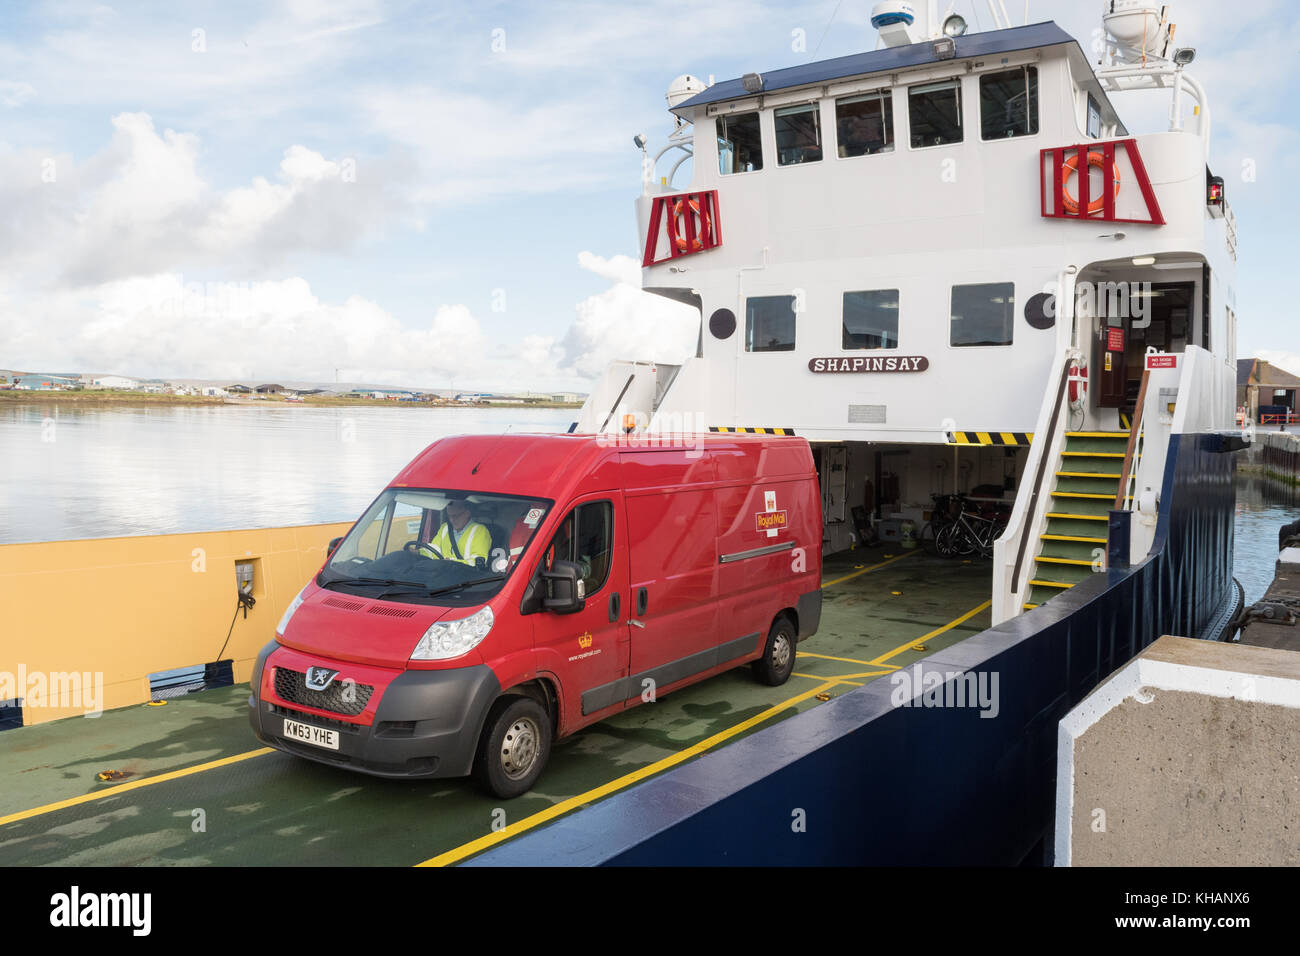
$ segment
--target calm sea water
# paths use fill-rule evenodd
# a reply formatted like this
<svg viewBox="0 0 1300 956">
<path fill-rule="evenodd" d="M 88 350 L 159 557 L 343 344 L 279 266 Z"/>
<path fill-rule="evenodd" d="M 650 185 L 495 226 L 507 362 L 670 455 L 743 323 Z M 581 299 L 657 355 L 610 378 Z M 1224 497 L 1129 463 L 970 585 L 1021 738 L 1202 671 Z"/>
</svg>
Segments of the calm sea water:
<svg viewBox="0 0 1300 956">
<path fill-rule="evenodd" d="M 260 406 L 256 405 L 80 408 L 35 404 L 0 408 L 0 543 L 250 528 L 353 520 L 405 464 L 435 439 L 456 433 L 564 432 L 577 415 L 577 409 L 516 409 Z"/>
<path fill-rule="evenodd" d="M 354 407 L 325 409 L 298 406 L 114 407 L 83 409 L 35 404 L 0 409 L 0 543 L 247 528 L 353 520 L 402 466 L 435 439 L 452 434 L 566 430 L 578 413 L 573 409 L 467 409 Z M 1278 527 L 1300 516 L 1300 491 L 1261 479 L 1241 477 L 1238 482 L 1234 568 L 1250 602 L 1259 599 L 1273 577 Z"/>
</svg>

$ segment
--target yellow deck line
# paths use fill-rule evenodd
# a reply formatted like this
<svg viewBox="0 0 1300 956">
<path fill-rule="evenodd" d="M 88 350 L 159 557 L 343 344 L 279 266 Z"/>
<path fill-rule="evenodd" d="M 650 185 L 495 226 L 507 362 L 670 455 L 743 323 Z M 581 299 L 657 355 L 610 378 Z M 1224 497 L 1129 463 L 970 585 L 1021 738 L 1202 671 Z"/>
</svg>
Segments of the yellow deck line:
<svg viewBox="0 0 1300 956">
<path fill-rule="evenodd" d="M 990 607 L 992 603 L 990 599 L 948 623 L 908 642 L 872 660 L 870 665 L 881 665 L 890 658 L 902 653 L 927 640 L 945 632 L 957 626 L 977 614 Z"/>
<path fill-rule="evenodd" d="M 691 746 L 591 790 L 565 800 L 496 831 L 452 849 L 424 861 L 416 866 L 443 866 L 458 862 L 533 828 L 658 773 L 704 752 L 792 706 L 838 686 L 832 678 L 812 689 L 773 706 L 754 716 Z"/>
<path fill-rule="evenodd" d="M 867 666 L 873 666 L 872 662 L 828 655 L 824 655 L 805 651 L 798 651 L 796 657 L 808 657 L 862 665 Z M 898 669 L 890 665 L 880 665 L 878 666 L 890 667 L 893 669 Z"/>
<path fill-rule="evenodd" d="M 98 791 L 0 817 L 0 826 L 70 807 L 103 799 L 125 792 L 180 778 L 242 761 L 254 757 L 273 752 L 273 748 L 260 748 L 254 750 L 185 768 L 130 782 L 120 784 Z"/>
<path fill-rule="evenodd" d="M 842 577 L 823 583 L 820 587 L 824 589 L 860 576 L 917 553 L 919 551 L 909 551 L 871 566 L 851 573 Z"/>
</svg>

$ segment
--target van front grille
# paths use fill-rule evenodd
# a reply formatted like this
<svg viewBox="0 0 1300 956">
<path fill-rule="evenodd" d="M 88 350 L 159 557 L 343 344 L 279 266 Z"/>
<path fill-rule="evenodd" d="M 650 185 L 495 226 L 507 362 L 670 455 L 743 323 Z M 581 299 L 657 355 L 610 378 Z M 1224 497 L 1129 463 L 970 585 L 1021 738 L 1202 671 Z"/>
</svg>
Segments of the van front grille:
<svg viewBox="0 0 1300 956">
<path fill-rule="evenodd" d="M 275 692 L 282 700 L 348 716 L 358 716 L 363 712 L 374 690 L 373 686 L 349 681 L 334 680 L 324 691 L 316 691 L 306 688 L 305 673 L 277 666 L 274 680 Z"/>
</svg>

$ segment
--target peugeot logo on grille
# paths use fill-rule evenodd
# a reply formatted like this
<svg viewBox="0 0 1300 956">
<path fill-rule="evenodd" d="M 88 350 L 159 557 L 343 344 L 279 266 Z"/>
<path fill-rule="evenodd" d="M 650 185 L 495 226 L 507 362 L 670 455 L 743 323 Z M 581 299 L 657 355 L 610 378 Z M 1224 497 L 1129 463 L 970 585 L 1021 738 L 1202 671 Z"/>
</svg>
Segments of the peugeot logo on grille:
<svg viewBox="0 0 1300 956">
<path fill-rule="evenodd" d="M 317 666 L 310 666 L 307 670 L 305 677 L 305 684 L 308 689 L 315 691 L 324 691 L 337 675 L 339 671 Z"/>
</svg>

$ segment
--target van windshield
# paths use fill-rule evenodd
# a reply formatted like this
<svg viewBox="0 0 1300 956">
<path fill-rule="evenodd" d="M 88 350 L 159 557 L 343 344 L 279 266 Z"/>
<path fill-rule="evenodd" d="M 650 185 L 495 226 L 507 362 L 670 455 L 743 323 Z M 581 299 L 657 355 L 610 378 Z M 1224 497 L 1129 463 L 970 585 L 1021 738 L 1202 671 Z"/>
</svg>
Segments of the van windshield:
<svg viewBox="0 0 1300 956">
<path fill-rule="evenodd" d="M 519 563 L 552 504 L 551 500 L 442 489 L 386 488 L 337 547 L 317 580 L 321 586 L 375 598 L 411 603 L 469 604 L 481 602 L 497 592 Z"/>
</svg>

